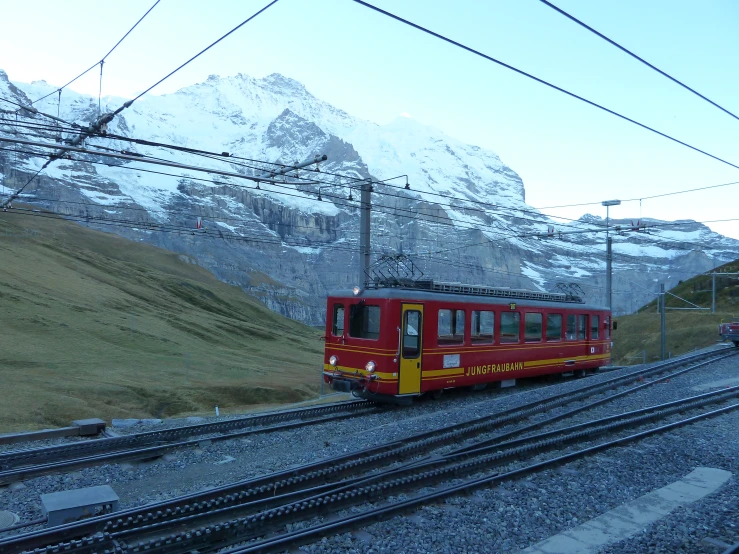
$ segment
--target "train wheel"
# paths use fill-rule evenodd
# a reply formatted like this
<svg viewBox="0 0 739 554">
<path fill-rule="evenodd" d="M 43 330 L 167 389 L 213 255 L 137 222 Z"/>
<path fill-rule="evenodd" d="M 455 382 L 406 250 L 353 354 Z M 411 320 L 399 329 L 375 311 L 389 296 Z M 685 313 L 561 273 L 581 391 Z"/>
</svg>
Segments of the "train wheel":
<svg viewBox="0 0 739 554">
<path fill-rule="evenodd" d="M 441 397 L 443 393 L 443 389 L 437 389 L 430 392 L 432 398 L 436 400 L 440 398 Z"/>
<path fill-rule="evenodd" d="M 586 371 L 583 369 L 579 369 L 581 370 L 574 370 L 573 372 L 573 376 L 576 378 L 582 378 L 586 376 Z"/>
</svg>

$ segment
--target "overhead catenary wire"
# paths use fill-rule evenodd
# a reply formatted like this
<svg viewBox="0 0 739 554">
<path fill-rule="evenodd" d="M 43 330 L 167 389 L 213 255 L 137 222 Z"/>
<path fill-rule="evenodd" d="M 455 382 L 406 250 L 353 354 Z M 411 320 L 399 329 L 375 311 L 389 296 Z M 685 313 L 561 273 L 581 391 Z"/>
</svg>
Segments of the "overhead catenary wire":
<svg viewBox="0 0 739 554">
<path fill-rule="evenodd" d="M 539 0 L 545 5 L 551 8 L 609 43 L 653 70 L 707 102 L 735 119 L 739 120 L 739 116 L 730 111 L 697 91 L 644 59 L 615 41 L 601 33 L 595 29 L 547 0 Z"/>
<path fill-rule="evenodd" d="M 439 218 L 441 217 L 425 214 L 416 214 L 410 209 L 391 206 L 374 204 L 377 211 L 398 217 L 404 217 L 409 219 L 418 220 L 434 224 L 440 224 L 461 229 L 473 230 L 483 232 L 486 231 L 478 227 L 463 225 L 450 218 Z M 115 166 L 123 169 L 146 172 L 180 178 L 184 177 L 193 180 L 198 180 L 208 182 L 212 182 L 219 185 L 229 185 L 234 186 L 234 183 L 218 182 L 207 179 L 196 178 L 191 176 L 185 176 L 128 166 Z M 484 245 L 495 240 L 495 237 L 491 238 L 487 236 L 486 240 L 479 243 L 464 245 L 447 250 L 454 251 L 471 247 Z M 532 233 L 514 233 L 507 235 L 502 235 L 502 237 L 525 238 L 532 236 Z M 274 186 L 284 188 L 289 184 L 285 183 L 274 182 Z M 328 198 L 344 199 L 335 195 L 327 194 Z M 293 194 L 277 191 L 272 191 L 281 194 L 286 194 L 290 196 L 298 196 Z M 600 228 L 588 232 L 602 232 L 604 228 Z M 345 202 L 345 205 L 354 208 L 357 206 Z M 681 244 L 685 241 L 670 241 L 675 244 Z M 86 152 L 88 153 L 105 155 L 104 153 L 96 152 Z M 684 225 L 686 222 L 677 222 L 676 225 Z M 203 171 L 208 172 L 208 168 L 199 168 Z M 146 159 L 138 159 L 137 157 L 136 161 L 146 161 Z M 412 215 L 404 215 L 398 211 L 407 213 Z M 90 163 L 101 163 L 92 161 L 86 160 Z M 379 190 L 374 193 L 383 194 Z M 335 203 L 342 205 L 340 201 Z M 703 247 L 710 249 L 708 245 Z M 40 155 L 37 152 L 33 155 Z M 383 211 L 381 208 L 387 208 Z M 653 240 L 655 242 L 664 242 Z M 152 158 L 148 156 L 145 158 Z"/>
<path fill-rule="evenodd" d="M 198 231 L 188 228 L 168 226 L 154 223 L 150 224 L 129 220 L 116 220 L 84 215 L 64 214 L 56 212 L 32 210 L 14 208 L 9 214 L 18 216 L 35 217 L 90 223 L 98 225 L 129 228 L 144 231 L 152 231 L 192 235 L 201 238 L 242 242 L 253 244 L 270 244 L 278 246 L 324 248 L 328 250 L 344 251 L 355 253 L 357 249 L 349 246 L 335 245 L 327 243 L 291 244 L 276 239 L 272 240 L 266 239 L 262 236 L 244 236 L 226 232 L 211 233 Z M 521 278 L 529 278 L 526 274 L 490 269 L 477 265 L 462 262 L 434 259 L 430 262 L 440 265 L 472 269 L 486 273 L 492 273 Z M 604 288 L 586 283 L 579 285 L 587 288 L 602 289 Z M 553 276 L 562 279 L 570 279 L 570 276 L 559 274 L 553 274 Z M 380 254 L 384 252 L 373 249 L 372 254 Z M 630 291 L 613 291 L 626 293 Z"/>
<path fill-rule="evenodd" d="M 469 199 L 461 199 L 462 198 L 456 199 L 460 201 L 467 202 L 469 201 Z M 429 193 L 424 192 L 420 194 L 429 194 Z M 271 4 L 267 6 L 268 7 L 273 4 Z M 225 38 L 225 36 L 228 36 L 226 35 L 224 36 L 224 37 L 221 38 Z M 257 14 L 254 15 L 258 15 L 259 12 Z M 541 215 L 541 214 L 537 214 L 537 215 Z M 553 216 L 553 217 L 557 217 L 557 216 Z M 219 41 L 216 41 L 216 43 Z M 189 62 L 186 62 L 186 63 L 189 63 Z M 466 208 L 466 209 L 469 209 L 469 208 Z M 513 209 L 516 209 L 516 208 L 513 208 Z M 264 9 L 266 9 L 266 7 Z M 233 32 L 233 30 L 231 32 Z M 219 39 L 220 41 L 221 39 Z M 213 43 L 214 45 L 215 43 Z M 208 48 L 210 48 L 209 46 Z M 198 54 L 199 56 L 200 54 Z M 156 86 L 156 84 L 154 86 Z M 206 50 L 207 50 L 207 47 Z M 153 6 L 152 7 L 153 8 Z M 213 46 L 211 45 L 211 46 Z"/>
<path fill-rule="evenodd" d="M 251 176 L 209 168 L 181 164 L 160 158 L 142 155 L 136 156 L 104 152 L 98 152 L 70 146 L 63 146 L 58 148 L 66 152 L 107 156 L 133 162 L 150 163 L 157 165 L 162 165 L 187 170 L 204 172 L 253 181 L 259 183 L 269 183 L 277 187 L 282 187 L 290 185 L 320 184 L 316 181 L 282 182 L 277 180 Z M 375 208 L 385 208 L 399 212 L 414 213 L 408 218 L 426 221 L 438 220 L 440 224 L 470 229 L 478 229 L 477 227 L 466 225 L 459 222 L 455 226 L 455 219 L 432 214 L 417 214 L 408 208 L 375 204 Z M 57 148 L 58 146 L 30 141 L 0 137 L 0 142 L 15 142 L 29 146 Z M 145 171 L 175 177 L 183 177 L 185 176 L 153 171 L 129 166 L 115 166 L 124 169 Z M 400 198 L 404 198 L 397 195 L 389 195 Z M 88 160 L 80 160 L 94 163 Z M 224 185 L 229 183 L 218 183 Z M 68 153 L 67 158 L 71 159 Z"/>
<path fill-rule="evenodd" d="M 12 113 L 19 113 L 23 116 L 23 112 L 29 113 L 33 115 L 40 115 L 54 121 L 68 125 L 75 125 L 56 116 L 42 112 L 34 107 L 32 106 L 26 106 L 17 102 L 10 100 L 0 96 L 0 101 L 6 102 L 19 108 L 19 109 Z"/>
<path fill-rule="evenodd" d="M 355 2 L 370 9 L 423 32 L 512 71 L 589 105 L 665 138 L 734 168 L 739 169 L 739 165 L 733 163 L 665 133 L 586 98 L 531 74 L 461 43 L 371 4 L 363 0 L 352 0 Z"/>
<path fill-rule="evenodd" d="M 196 54 L 166 75 L 149 87 L 130 100 L 126 102 L 113 113 L 113 117 L 130 106 L 137 100 L 149 92 L 193 61 L 229 36 L 254 19 L 278 2 L 278 0 L 273 0 L 258 11 L 236 26 Z"/>
<path fill-rule="evenodd" d="M 201 155 L 233 165 L 241 165 L 248 168 L 262 170 L 256 166 L 240 164 L 232 160 L 241 160 L 256 163 L 264 163 L 290 169 L 289 165 L 281 164 L 274 162 L 267 162 L 231 155 L 222 154 L 146 140 L 107 134 L 106 138 L 129 141 L 134 143 L 173 149 L 197 155 Z M 526 209 L 513 206 L 502 206 L 489 202 L 459 197 L 431 191 L 420 191 L 409 189 L 421 196 L 421 200 L 428 201 L 423 196 L 432 196 L 465 203 L 487 207 L 489 211 L 509 214 L 512 210 L 519 213 L 532 214 L 540 218 L 547 217 L 558 219 L 565 221 L 578 222 L 577 219 L 554 215 L 543 214 L 531 209 Z M 332 176 L 350 181 L 356 185 L 363 182 L 367 182 L 367 178 L 363 177 L 338 174 L 323 170 L 319 171 L 312 168 L 305 168 L 301 171 L 312 173 Z M 333 183 L 314 177 L 289 176 L 297 180 L 313 181 L 330 186 L 346 186 L 350 188 L 357 188 L 359 187 L 345 184 Z M 381 184 L 389 188 L 396 188 L 400 190 L 409 190 L 403 185 L 394 185 L 388 182 L 399 177 L 381 180 L 372 180 L 372 185 Z M 463 209 L 482 212 L 486 211 L 466 206 L 455 206 L 434 201 L 436 205 L 449 207 L 455 209 Z M 407 199 L 408 196 L 392 195 L 386 192 L 377 193 Z M 539 221 L 523 218 L 519 218 L 529 221 Z M 549 223 L 541 220 L 542 224 Z"/>
<path fill-rule="evenodd" d="M 502 212 L 509 215 L 511 211 L 526 214 L 532 214 L 541 219 L 533 219 L 514 216 L 521 220 L 550 225 L 551 221 L 542 220 L 542 218 L 556 219 L 568 222 L 575 227 L 584 229 L 581 219 L 577 219 L 540 212 L 539 210 L 586 205 L 601 205 L 602 202 L 597 202 L 527 209 L 514 206 L 501 206 L 497 204 L 480 200 L 459 197 L 442 193 L 430 191 L 411 190 L 420 195 L 422 201 L 424 195 L 442 198 L 463 203 L 484 206 L 487 210 L 482 210 L 465 206 L 454 206 L 450 203 L 434 202 L 436 205 L 449 207 L 453 209 L 463 209 L 485 213 L 490 212 Z M 223 152 L 221 154 L 163 143 L 115 135 L 107 135 L 108 137 L 151 146 L 174 149 L 189 153 L 206 155 L 227 163 L 239 165 L 235 160 L 241 160 L 256 163 L 264 163 L 285 168 L 290 167 L 276 162 L 266 162 L 237 156 L 229 154 L 225 160 Z M 739 181 L 660 194 L 622 200 L 622 202 L 639 201 L 673 195 L 739 184 Z M 359 183 L 367 179 L 344 175 L 321 170 L 321 175 L 329 175 Z M 396 188 L 400 190 L 410 190 L 405 186 L 388 183 L 396 177 L 379 181 L 372 180 L 373 185 L 380 183 L 389 188 Z M 328 185 L 341 186 L 350 186 L 331 183 L 312 177 L 306 177 L 290 176 L 295 179 L 312 179 Z M 585 222 L 584 225 L 606 229 L 605 223 Z M 402 198 L 408 198 L 408 196 L 391 195 L 385 192 L 377 191 L 375 193 Z M 301 171 L 316 173 L 317 169 L 305 168 Z M 256 169 L 255 166 L 244 165 Z"/>
<path fill-rule="evenodd" d="M 266 164 L 280 167 L 283 174 L 289 172 L 292 166 L 275 162 L 269 162 L 236 156 L 225 152 L 219 153 L 131 137 L 109 134 L 102 136 L 108 139 L 121 140 L 138 144 L 166 148 L 202 156 L 233 165 L 239 165 L 250 169 L 262 171 L 264 169 L 253 165 L 241 164 L 232 160 L 241 160 L 259 164 Z M 416 191 L 423 200 L 423 195 L 428 195 L 466 203 L 485 206 L 489 210 L 481 210 L 467 206 L 457 206 L 436 202 L 439 206 L 447 206 L 454 209 L 463 209 L 482 212 L 491 211 L 503 211 L 508 214 L 511 210 L 522 213 L 533 214 L 539 218 L 546 217 L 575 222 L 580 220 L 549 214 L 545 214 L 532 210 L 510 206 L 504 207 L 488 202 L 459 197 L 430 191 Z M 303 171 L 311 173 L 319 173 L 358 183 L 367 182 L 365 177 L 344 175 L 311 168 L 303 168 Z M 388 182 L 401 177 L 407 177 L 404 175 L 378 181 L 373 179 L 372 184 L 383 184 L 388 187 L 409 190 L 407 184 L 395 186 Z M 299 180 L 313 180 L 319 183 L 324 183 L 330 186 L 352 186 L 327 182 L 323 179 L 296 176 L 290 177 Z M 603 224 L 588 223 L 588 225 L 595 225 L 604 226 Z M 399 198 L 407 198 L 407 196 L 394 195 Z M 521 218 L 528 221 L 538 221 L 529 219 Z M 550 222 L 541 221 L 542 224 Z"/>
<path fill-rule="evenodd" d="M 447 216 L 448 217 L 442 217 L 434 215 L 423 214 L 412 215 L 412 219 L 419 219 L 424 221 L 433 222 L 437 219 L 447 225 L 453 224 L 456 220 Z M 389 209 L 394 210 L 396 216 L 398 211 L 412 213 L 412 210 L 405 208 L 401 208 L 397 206 L 381 206 Z M 141 155 L 140 159 L 135 157 L 135 161 L 140 161 L 144 162 L 148 159 L 157 160 L 164 160 L 161 158 Z M 463 229 L 482 230 L 478 227 L 472 226 L 460 225 L 458 221 L 456 226 Z M 525 218 L 517 218 L 538 223 L 549 223 L 548 221 L 544 221 Z M 146 171 L 151 171 L 142 169 L 125 166 L 117 166 L 119 167 L 127 169 Z M 280 183 L 274 182 L 275 186 L 283 186 L 289 183 Z M 36 143 L 40 146 L 53 147 L 54 145 Z M 86 153 L 92 154 L 96 153 L 97 154 L 105 155 L 105 153 L 91 151 Z M 198 168 L 198 169 L 206 172 L 211 171 L 207 168 Z M 97 148 L 102 148 L 106 150 L 115 152 L 115 150 L 97 146 Z M 545 214 L 541 214 L 536 212 L 532 212 L 540 217 L 544 217 Z M 160 174 L 176 177 L 177 175 L 165 173 Z M 388 194 L 381 191 L 374 191 L 378 194 Z M 390 194 L 389 196 L 401 198 L 399 195 L 394 195 Z M 458 201 L 464 201 L 467 199 L 461 199 L 457 198 Z M 604 229 L 604 226 L 599 226 L 600 230 Z M 307 183 L 291 183 L 294 184 L 309 184 Z M 448 205 L 453 208 L 458 208 L 458 206 L 452 206 Z M 33 155 L 41 155 L 37 153 L 33 153 Z M 679 226 L 684 223 L 678 222 Z M 219 183 L 225 185 L 229 183 Z M 187 167 L 190 169 L 193 167 L 189 166 Z M 157 171 L 152 173 L 158 173 Z M 241 174 L 239 177 L 243 177 Z M 593 232 L 598 232 L 594 230 Z"/>
<path fill-rule="evenodd" d="M 278 246 L 324 248 L 331 250 L 355 252 L 357 248 L 347 245 L 339 245 L 317 241 L 291 244 L 278 237 L 264 237 L 264 235 L 243 235 L 219 230 L 199 230 L 187 227 L 122 219 L 105 218 L 83 214 L 67 214 L 51 211 L 31 210 L 23 208 L 14 208 L 2 215 L 22 215 L 96 224 L 96 225 L 128 228 L 148 232 L 152 231 L 192 235 L 192 236 L 261 244 L 270 244 Z M 379 254 L 381 251 L 372 251 L 373 254 Z"/>
<path fill-rule="evenodd" d="M 72 218 L 77 221 L 91 222 L 102 225 L 110 225 L 127 227 L 147 231 L 155 231 L 185 233 L 193 234 L 193 229 L 185 227 L 176 227 L 170 224 L 152 223 L 143 223 L 139 221 L 115 220 L 109 220 L 88 215 L 58 214 L 66 218 Z M 341 249 L 353 252 L 354 248 L 347 248 L 325 242 L 313 242 L 307 245 L 304 243 L 292 244 L 276 237 L 265 238 L 260 235 L 254 236 L 225 233 L 219 230 L 217 235 L 203 235 L 219 238 L 256 243 L 283 244 L 287 246 L 309 246 L 319 248 Z M 634 256 L 614 254 L 618 257 L 622 257 L 631 262 L 638 261 L 640 258 Z M 578 248 L 565 248 L 565 250 L 570 250 L 582 254 L 590 253 Z M 482 271 L 492 271 L 478 266 L 471 265 L 468 267 Z M 429 259 L 429 262 L 446 264 L 446 261 L 437 259 Z M 429 253 L 421 253 L 419 257 L 428 256 Z M 521 277 L 528 277 L 524 274 L 515 274 Z M 380 253 L 374 249 L 372 253 Z"/>
<path fill-rule="evenodd" d="M 669 192 L 635 198 L 623 199 L 622 198 L 621 203 L 647 200 L 669 196 L 678 195 L 693 192 L 719 188 L 729 186 L 738 185 L 739 181 L 733 181 L 726 183 L 701 187 Z M 540 207 L 534 208 L 538 210 L 575 207 L 597 205 L 602 205 L 602 201 L 595 202 L 591 202 L 561 205 Z"/>
<path fill-rule="evenodd" d="M 406 216 L 410 219 L 417 219 L 432 223 L 442 223 L 446 225 L 457 227 L 461 229 L 466 229 L 484 231 L 484 230 L 474 226 L 460 225 L 459 222 L 455 225 L 456 220 L 447 216 L 446 217 L 442 217 L 434 215 L 424 214 L 416 214 L 418 215 Z M 393 211 L 392 215 L 403 217 L 404 216 L 398 214 L 398 211 L 402 212 L 413 213 L 413 211 L 409 209 L 396 206 L 376 206 L 379 207 L 384 207 Z M 138 158 L 134 161 L 146 161 L 146 159 L 163 160 L 160 158 L 156 158 L 156 157 L 140 155 L 142 158 Z M 520 211 L 534 213 L 540 218 L 545 217 L 546 214 L 543 214 L 529 210 L 513 208 Z M 536 220 L 524 218 L 518 218 L 542 224 L 547 224 L 550 222 L 546 221 Z M 519 238 L 526 238 L 526 234 L 513 233 L 508 236 L 516 236 Z M 138 168 L 134 168 L 125 166 L 118 166 L 127 169 L 146 171 L 152 171 Z M 450 198 L 462 202 L 466 202 L 470 201 L 469 199 L 453 197 Z M 453 206 L 449 203 L 448 206 L 454 209 L 464 208 L 465 209 L 474 209 L 467 207 Z M 334 174 L 344 178 L 357 179 L 356 177 Z M 464 248 L 474 246 L 477 244 L 473 244 L 471 245 L 465 245 L 458 248 Z M 176 177 L 176 175 L 158 172 L 151 172 L 154 173 L 159 173 Z M 430 193 L 445 197 L 450 197 L 446 195 L 435 193 Z M 208 168 L 199 168 L 199 170 L 206 171 L 210 171 Z M 291 166 L 281 165 L 289 171 Z M 388 194 L 380 191 L 375 192 L 379 194 Z M 337 186 L 336 183 L 328 183 L 333 186 Z M 400 198 L 400 195 L 388 195 Z M 221 160 L 224 161 L 228 161 L 228 163 L 234 163 L 230 160 Z M 309 184 L 307 183 L 290 183 L 293 184 Z M 53 147 L 53 145 L 43 145 L 47 147 Z M 379 184 L 381 182 L 372 180 L 374 182 Z M 226 185 L 230 183 L 221 183 L 219 184 Z M 278 186 L 281 185 L 278 183 L 272 183 Z M 680 244 L 676 241 L 671 241 L 676 244 Z M 388 187 L 393 185 L 385 183 Z M 496 224 L 500 224 L 500 222 L 493 222 Z M 107 150 L 114 151 L 114 150 L 105 148 Z M 388 181 L 393 179 L 393 178 L 385 180 Z M 209 155 L 205 157 L 211 157 L 210 153 Z M 102 147 L 97 146 L 97 148 L 104 148 Z M 35 156 L 40 154 L 34 153 Z M 86 152 L 91 154 L 94 152 Z M 192 167 L 188 167 L 188 169 L 192 169 Z M 603 226 L 599 226 L 602 230 Z M 590 229 L 586 232 L 591 232 Z M 599 232 L 594 230 L 592 232 Z M 243 177 L 241 174 L 239 177 Z M 495 208 L 499 208 L 497 205 Z M 476 211 L 482 211 L 481 209 Z M 680 241 L 681 244 L 684 241 Z M 444 204 L 438 203 L 442 205 Z"/>
<path fill-rule="evenodd" d="M 457 200 L 465 202 L 469 200 L 468 199 L 464 199 L 458 198 Z M 228 183 L 224 183 L 222 184 L 226 184 Z M 277 0 L 275 0 L 275 1 L 276 1 Z M 274 2 L 273 1 L 273 3 L 274 3 Z M 268 7 L 269 7 L 269 6 L 268 5 Z M 155 86 L 156 86 L 156 85 L 155 84 Z M 515 208 L 514 207 L 514 209 L 515 209 Z M 479 230 L 479 229 L 478 228 L 478 230 Z"/>
<path fill-rule="evenodd" d="M 86 138 L 101 131 L 106 129 L 108 124 L 122 111 L 130 106 L 139 98 L 151 90 L 159 84 L 184 67 L 231 34 L 275 4 L 279 0 L 273 0 L 270 3 L 225 34 L 194 56 L 134 98 L 127 101 L 115 111 L 101 115 L 92 123 L 87 128 L 83 129 L 77 137 L 70 142 L 75 146 L 80 143 Z M 43 171 L 50 163 L 61 157 L 67 148 L 60 149 L 57 153 L 51 155 L 50 159 L 42 168 Z M 40 113 L 31 106 L 30 108 L 17 104 L 21 107 L 31 112 Z M 5 201 L 10 202 L 12 198 Z"/>
<path fill-rule="evenodd" d="M 104 63 L 107 58 L 130 34 L 153 9 L 159 4 L 160 0 L 156 0 L 155 2 L 118 41 L 102 58 L 87 69 L 71 80 L 57 89 L 31 102 L 32 105 L 43 100 L 56 93 L 60 93 L 63 89 L 70 85 L 99 65 L 102 78 L 102 68 Z"/>
</svg>

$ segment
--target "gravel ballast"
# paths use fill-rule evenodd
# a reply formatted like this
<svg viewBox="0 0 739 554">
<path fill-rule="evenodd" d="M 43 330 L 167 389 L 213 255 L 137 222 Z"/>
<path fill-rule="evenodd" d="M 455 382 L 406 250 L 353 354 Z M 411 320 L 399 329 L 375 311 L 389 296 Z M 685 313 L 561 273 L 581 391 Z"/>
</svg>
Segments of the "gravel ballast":
<svg viewBox="0 0 739 554">
<path fill-rule="evenodd" d="M 521 479 L 421 508 L 416 511 L 302 547 L 305 552 L 514 552 L 583 522 L 653 490 L 680 479 L 699 466 L 716 467 L 739 475 L 739 447 L 736 440 L 739 412 L 735 412 L 614 449 Z M 121 509 L 133 507 L 328 458 L 512 407 L 611 378 L 634 370 L 630 368 L 601 374 L 582 380 L 564 380 L 553 386 L 451 395 L 442 401 L 423 401 L 410 408 L 365 415 L 335 423 L 214 443 L 172 454 L 153 462 L 93 467 L 68 474 L 40 477 L 24 482 L 24 486 L 0 489 L 0 508 L 16 512 L 24 522 L 40 517 L 39 494 L 108 483 L 121 496 Z M 635 537 L 607 547 L 603 552 L 722 552 L 715 544 L 739 542 L 736 478 L 732 479 L 715 494 L 676 511 Z M 731 358 L 658 384 L 550 426 L 547 430 L 724 388 L 723 382 L 738 377 L 738 358 Z M 537 417 L 544 418 L 558 412 L 554 411 Z"/>
</svg>

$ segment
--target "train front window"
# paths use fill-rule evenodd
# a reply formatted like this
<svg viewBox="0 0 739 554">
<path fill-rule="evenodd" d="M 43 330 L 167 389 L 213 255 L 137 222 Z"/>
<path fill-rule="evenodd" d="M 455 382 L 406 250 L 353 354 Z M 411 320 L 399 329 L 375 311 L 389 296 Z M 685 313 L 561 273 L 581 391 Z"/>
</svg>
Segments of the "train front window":
<svg viewBox="0 0 739 554">
<path fill-rule="evenodd" d="M 454 345 L 463 344 L 464 340 L 464 328 L 465 312 L 461 310 L 440 309 L 438 313 L 438 345 Z"/>
<path fill-rule="evenodd" d="M 576 340 L 576 315 L 567 315 L 566 336 L 566 340 Z"/>
<path fill-rule="evenodd" d="M 599 337 L 599 317 L 598 315 L 594 315 L 592 316 L 591 317 L 591 339 L 598 339 Z"/>
<path fill-rule="evenodd" d="M 525 313 L 525 341 L 530 342 L 537 341 L 541 341 L 542 337 L 542 330 L 543 326 L 542 322 L 543 318 L 541 313 Z"/>
<path fill-rule="evenodd" d="M 587 320 L 587 315 L 579 315 L 578 318 L 577 336 L 578 340 L 586 340 Z"/>
<path fill-rule="evenodd" d="M 402 348 L 403 358 L 409 359 L 416 358 L 420 355 L 421 314 L 421 312 L 413 310 L 407 310 L 404 315 Z"/>
<path fill-rule="evenodd" d="M 556 341 L 561 340 L 562 336 L 562 314 L 547 314 L 546 337 L 546 341 Z"/>
<path fill-rule="evenodd" d="M 356 338 L 372 339 L 375 340 L 379 338 L 380 328 L 380 306 L 369 306 L 361 303 L 352 305 L 350 307 L 349 336 Z"/>
<path fill-rule="evenodd" d="M 501 312 L 500 333 L 500 343 L 517 343 L 520 339 L 520 313 L 516 312 Z"/>
<path fill-rule="evenodd" d="M 492 344 L 494 341 L 494 312 L 490 311 L 485 311 L 473 310 L 471 314 L 471 340 L 472 344 Z"/>
<path fill-rule="evenodd" d="M 344 318 L 345 312 L 343 304 L 334 304 L 332 324 L 332 334 L 335 336 L 342 336 L 344 332 Z"/>
</svg>

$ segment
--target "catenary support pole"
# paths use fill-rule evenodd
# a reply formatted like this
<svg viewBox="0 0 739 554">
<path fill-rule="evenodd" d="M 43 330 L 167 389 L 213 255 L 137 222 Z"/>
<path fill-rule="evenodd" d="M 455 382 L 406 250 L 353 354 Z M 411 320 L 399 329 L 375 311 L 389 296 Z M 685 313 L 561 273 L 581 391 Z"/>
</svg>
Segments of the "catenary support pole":
<svg viewBox="0 0 739 554">
<path fill-rule="evenodd" d="M 371 179 L 361 184 L 360 213 L 359 265 L 359 278 L 363 287 L 368 286 L 369 282 L 370 248 L 370 224 L 371 202 L 371 187 L 372 189 Z"/>
<path fill-rule="evenodd" d="M 660 324 L 661 328 L 661 360 L 666 360 L 666 299 L 665 286 L 663 282 L 660 288 L 660 299 L 661 311 L 660 316 L 661 320 Z"/>
<path fill-rule="evenodd" d="M 608 310 L 612 310 L 612 239 L 609 235 L 607 238 L 607 256 L 606 263 L 607 261 L 606 276 L 607 302 Z"/>
<path fill-rule="evenodd" d="M 711 312 L 715 314 L 716 294 L 716 274 L 714 271 L 712 274 L 712 305 Z"/>
</svg>

